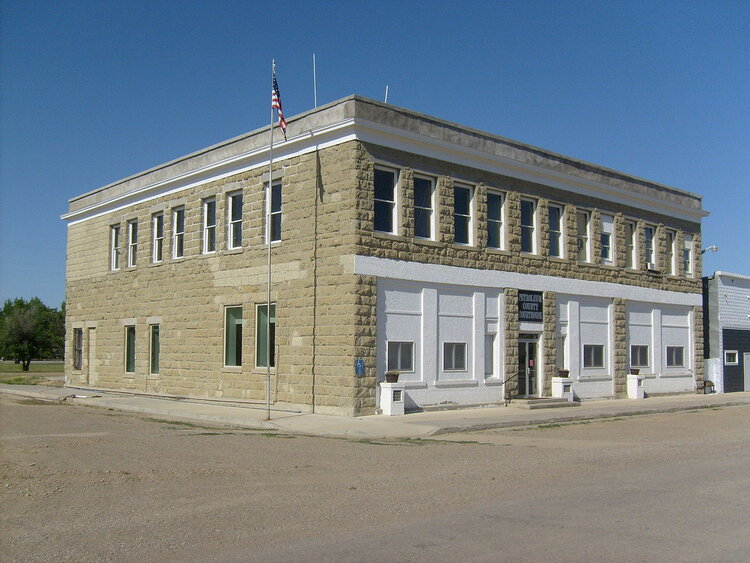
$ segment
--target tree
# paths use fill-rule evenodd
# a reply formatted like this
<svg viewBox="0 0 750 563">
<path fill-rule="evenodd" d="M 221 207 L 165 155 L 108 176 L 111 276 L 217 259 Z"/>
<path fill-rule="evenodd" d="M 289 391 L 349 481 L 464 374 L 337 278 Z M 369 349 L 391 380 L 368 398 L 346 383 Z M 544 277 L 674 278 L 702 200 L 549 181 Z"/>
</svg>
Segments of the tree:
<svg viewBox="0 0 750 563">
<path fill-rule="evenodd" d="M 0 314 L 0 356 L 12 358 L 21 361 L 23 371 L 28 371 L 32 360 L 37 359 L 60 358 L 64 353 L 64 303 L 61 312 L 46 306 L 36 297 L 26 301 L 21 298 L 6 300 Z"/>
</svg>

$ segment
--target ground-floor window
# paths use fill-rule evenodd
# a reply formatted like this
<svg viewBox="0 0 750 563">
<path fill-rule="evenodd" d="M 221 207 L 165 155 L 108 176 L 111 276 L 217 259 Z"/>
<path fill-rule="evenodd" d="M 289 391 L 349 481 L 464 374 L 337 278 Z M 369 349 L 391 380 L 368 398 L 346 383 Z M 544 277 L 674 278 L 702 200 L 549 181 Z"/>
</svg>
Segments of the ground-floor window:
<svg viewBox="0 0 750 563">
<path fill-rule="evenodd" d="M 739 365 L 738 358 L 738 351 L 734 350 L 726 350 L 724 353 L 724 365 Z"/>
<path fill-rule="evenodd" d="M 649 365 L 648 350 L 649 347 L 645 345 L 632 345 L 631 348 L 630 359 L 630 363 L 631 367 L 646 367 Z"/>
<path fill-rule="evenodd" d="M 160 325 L 150 325 L 150 374 L 159 374 L 160 352 Z"/>
<path fill-rule="evenodd" d="M 466 343 L 461 343 L 445 342 L 444 347 L 443 362 L 445 371 L 467 371 L 466 356 Z"/>
<path fill-rule="evenodd" d="M 136 326 L 125 326 L 125 369 L 126 373 L 135 373 L 136 342 Z"/>
<path fill-rule="evenodd" d="M 495 369 L 496 362 L 495 361 L 495 348 L 496 334 L 492 333 L 485 334 L 485 377 L 492 377 L 496 376 Z"/>
<path fill-rule="evenodd" d="M 410 372 L 414 372 L 414 352 L 414 342 L 401 342 L 389 341 L 387 344 L 387 354 L 388 360 L 387 367 L 388 371 Z"/>
<path fill-rule="evenodd" d="M 583 368 L 600 368 L 604 367 L 604 345 L 583 345 Z"/>
<path fill-rule="evenodd" d="M 242 366 L 242 306 L 232 306 L 225 309 L 225 355 L 224 364 L 227 366 Z"/>
<path fill-rule="evenodd" d="M 79 328 L 75 328 L 73 332 L 73 369 L 78 370 L 82 369 L 83 349 L 83 329 Z"/>
<path fill-rule="evenodd" d="M 684 367 L 684 347 L 680 346 L 667 346 L 666 350 L 667 360 L 667 367 Z"/>
<path fill-rule="evenodd" d="M 270 367 L 275 367 L 275 339 L 276 325 L 275 304 L 271 304 L 270 309 L 270 323 L 268 317 L 268 305 L 258 305 L 256 318 L 257 322 L 256 331 L 256 367 L 268 367 L 267 356 L 270 352 Z"/>
</svg>

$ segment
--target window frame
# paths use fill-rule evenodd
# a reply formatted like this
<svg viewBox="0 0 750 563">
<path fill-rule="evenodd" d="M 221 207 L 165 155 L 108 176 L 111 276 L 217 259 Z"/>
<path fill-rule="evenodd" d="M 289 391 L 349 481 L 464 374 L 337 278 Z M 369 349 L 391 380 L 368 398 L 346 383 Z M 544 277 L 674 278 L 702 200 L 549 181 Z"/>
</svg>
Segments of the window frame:
<svg viewBox="0 0 750 563">
<path fill-rule="evenodd" d="M 256 319 L 255 342 L 255 368 L 267 368 L 266 363 L 261 363 L 261 324 L 263 315 L 260 311 L 267 310 L 268 304 L 266 303 L 256 304 Z M 271 309 L 270 336 L 270 343 L 268 349 L 271 356 L 271 362 L 270 369 L 276 369 L 276 341 L 277 313 L 276 302 L 270 304 Z M 264 357 L 266 352 L 265 346 L 262 352 Z M 265 332 L 265 323 L 262 324 Z M 265 356 L 263 359 L 265 361 Z"/>
<path fill-rule="evenodd" d="M 466 342 L 443 342 L 443 352 L 442 356 L 443 370 L 445 372 L 468 372 L 468 361 L 467 354 L 468 346 Z M 463 366 L 455 366 L 449 367 L 449 363 L 448 361 L 449 355 L 448 353 L 449 347 L 452 347 L 454 353 L 450 354 L 451 364 L 455 364 L 456 358 L 455 350 L 459 349 L 463 349 Z"/>
<path fill-rule="evenodd" d="M 158 375 L 160 372 L 160 324 L 151 324 L 149 327 L 149 375 Z"/>
<path fill-rule="evenodd" d="M 615 219 L 614 215 L 602 214 L 600 216 L 601 229 L 600 234 L 601 252 L 600 250 L 602 264 L 611 266 L 614 265 L 615 251 L 614 223 Z M 608 250 L 607 254 L 605 256 L 605 248 Z M 606 245 L 605 242 L 605 236 L 606 238 Z"/>
<path fill-rule="evenodd" d="M 684 275 L 691 278 L 694 277 L 693 240 L 693 235 L 683 233 L 683 267 Z"/>
<path fill-rule="evenodd" d="M 656 252 L 657 227 L 653 225 L 645 225 L 644 230 L 644 255 L 647 269 L 651 269 L 656 270 L 658 266 Z"/>
<path fill-rule="evenodd" d="M 641 344 L 631 344 L 629 352 L 629 366 L 632 368 L 646 368 L 650 367 L 650 346 Z M 645 350 L 645 363 L 634 363 L 634 353 L 637 349 L 639 352 Z M 638 362 L 641 362 L 642 358 L 637 358 Z"/>
<path fill-rule="evenodd" d="M 119 271 L 121 268 L 121 251 L 120 247 L 121 241 L 121 224 L 110 225 L 110 271 Z"/>
<path fill-rule="evenodd" d="M 73 344 L 72 365 L 74 370 L 82 370 L 83 366 L 83 328 L 73 328 Z"/>
<path fill-rule="evenodd" d="M 373 231 L 378 233 L 397 234 L 399 226 L 398 222 L 399 192 L 400 170 L 396 168 L 391 168 L 384 166 L 377 165 L 374 167 L 373 186 Z M 378 196 L 378 179 L 379 173 L 384 174 L 391 174 L 393 178 L 392 185 L 387 189 L 392 190 L 391 199 L 386 199 Z M 385 207 L 390 211 L 386 215 L 382 215 L 383 218 L 387 217 L 390 228 L 389 230 L 378 228 L 379 218 Z"/>
<path fill-rule="evenodd" d="M 185 234 L 186 210 L 184 206 L 174 207 L 172 211 L 172 259 L 178 259 L 183 258 L 185 254 L 185 247 L 184 249 Z"/>
<path fill-rule="evenodd" d="M 681 368 L 686 367 L 685 360 L 685 346 L 666 346 L 665 354 L 666 362 L 666 367 L 671 368 Z M 679 363 L 674 363 L 673 360 L 677 358 L 671 358 L 670 351 L 679 350 L 680 352 Z"/>
<path fill-rule="evenodd" d="M 519 206 L 521 235 L 520 237 L 521 253 L 528 254 L 537 254 L 537 242 L 536 238 L 537 226 L 537 220 L 538 200 L 527 198 L 521 198 Z M 531 212 L 530 216 L 531 220 L 531 225 L 524 225 L 524 204 L 531 204 Z M 524 250 L 524 233 L 527 233 L 531 244 L 531 250 Z"/>
<path fill-rule="evenodd" d="M 583 344 L 582 349 L 582 365 L 584 369 L 604 369 L 606 364 L 605 349 L 605 344 Z M 600 350 L 600 358 L 597 358 L 596 350 Z M 588 350 L 592 352 L 590 359 L 589 357 Z M 601 360 L 599 364 L 595 363 L 597 359 Z"/>
<path fill-rule="evenodd" d="M 506 245 L 505 240 L 505 211 L 506 193 L 502 191 L 493 189 L 488 189 L 486 193 L 487 201 L 487 247 L 492 249 L 501 250 L 505 249 Z M 499 199 L 498 208 L 498 217 L 490 217 L 490 197 L 496 197 Z M 491 244 L 490 232 L 496 231 L 497 245 Z"/>
<path fill-rule="evenodd" d="M 400 373 L 415 373 L 415 343 L 412 341 L 386 341 L 386 367 L 387 371 L 397 371 Z M 402 347 L 407 344 L 410 348 L 409 360 L 410 366 L 406 367 L 402 367 L 402 362 L 403 358 Z M 391 356 L 392 346 L 398 346 L 398 365 L 394 367 L 391 361 Z"/>
<path fill-rule="evenodd" d="M 227 226 L 227 249 L 231 250 L 243 248 L 243 217 L 244 195 L 242 190 L 237 190 L 226 194 L 226 198 L 227 204 L 226 208 Z M 235 217 L 236 211 L 239 206 L 239 217 Z"/>
<path fill-rule="evenodd" d="M 202 254 L 214 254 L 217 250 L 217 236 L 218 217 L 217 213 L 218 209 L 216 197 L 211 197 L 203 200 L 202 205 Z M 213 222 L 209 223 L 210 218 Z"/>
<path fill-rule="evenodd" d="M 242 305 L 228 305 L 224 307 L 224 335 L 223 366 L 226 368 L 235 368 L 242 367 L 243 353 L 242 354 L 244 318 L 244 311 Z M 234 315 L 230 320 L 230 311 L 236 311 L 239 310 L 239 316 Z M 230 354 L 233 350 L 233 355 L 230 359 Z M 239 331 L 236 330 L 239 326 Z"/>
<path fill-rule="evenodd" d="M 667 240 L 667 254 L 666 267 L 668 275 L 676 275 L 676 231 L 668 228 L 665 232 Z"/>
<path fill-rule="evenodd" d="M 138 231 L 138 223 L 137 219 L 127 221 L 127 234 L 128 238 L 127 249 L 127 267 L 132 268 L 137 266 Z"/>
<path fill-rule="evenodd" d="M 583 209 L 576 209 L 576 236 L 578 252 L 578 261 L 583 262 L 591 262 L 591 212 Z M 584 233 L 581 232 L 581 217 L 584 217 Z"/>
<path fill-rule="evenodd" d="M 735 366 L 739 365 L 739 350 L 724 350 L 724 365 L 731 366 Z M 734 355 L 734 360 L 731 359 L 731 355 Z"/>
<path fill-rule="evenodd" d="M 549 253 L 550 257 L 560 258 L 564 258 L 564 208 L 561 204 L 550 203 L 548 206 L 548 231 Z M 557 224 L 557 229 L 553 229 L 552 216 L 552 210 L 554 209 L 558 211 Z M 558 252 L 553 255 L 553 241 L 556 241 Z"/>
<path fill-rule="evenodd" d="M 453 212 L 454 232 L 453 243 L 458 245 L 467 246 L 473 245 L 473 226 L 474 204 L 474 186 L 458 183 L 454 183 L 453 188 Z M 466 191 L 468 195 L 467 209 L 465 214 L 458 211 L 457 207 L 456 194 L 461 190 Z M 458 240 L 458 217 L 466 221 L 461 231 L 465 231 L 466 241 L 462 241 Z"/>
<path fill-rule="evenodd" d="M 136 325 L 125 325 L 124 363 L 125 373 L 130 374 L 135 374 L 136 370 L 136 342 L 137 340 Z"/>
<path fill-rule="evenodd" d="M 160 212 L 152 214 L 152 264 L 161 263 L 163 260 L 164 226 L 164 216 L 163 212 Z"/>
<path fill-rule="evenodd" d="M 414 174 L 412 191 L 414 211 L 414 237 L 426 240 L 435 240 L 435 235 L 436 231 L 435 224 L 435 191 L 436 182 L 434 178 L 426 175 L 418 174 Z M 417 182 L 429 182 L 429 208 L 418 204 L 417 195 Z M 427 217 L 427 224 L 429 232 L 426 236 L 423 234 L 418 234 L 418 226 L 420 226 L 419 215 L 424 213 Z"/>
<path fill-rule="evenodd" d="M 265 227 L 264 239 L 267 245 L 270 237 L 270 243 L 281 242 L 282 240 L 283 194 L 281 181 L 276 181 L 271 183 L 270 190 L 270 200 L 269 197 L 269 184 L 266 183 L 264 189 L 265 189 L 266 215 L 264 219 Z M 275 202 L 274 191 L 278 187 L 278 209 L 275 209 Z M 270 224 L 270 235 L 269 233 L 268 224 Z M 278 219 L 278 226 L 275 225 Z M 278 233 L 273 232 L 278 229 Z"/>
<path fill-rule="evenodd" d="M 638 259 L 638 225 L 636 221 L 632 220 L 626 220 L 624 226 L 625 230 L 626 250 L 626 257 L 625 268 L 636 270 L 640 269 Z"/>
</svg>

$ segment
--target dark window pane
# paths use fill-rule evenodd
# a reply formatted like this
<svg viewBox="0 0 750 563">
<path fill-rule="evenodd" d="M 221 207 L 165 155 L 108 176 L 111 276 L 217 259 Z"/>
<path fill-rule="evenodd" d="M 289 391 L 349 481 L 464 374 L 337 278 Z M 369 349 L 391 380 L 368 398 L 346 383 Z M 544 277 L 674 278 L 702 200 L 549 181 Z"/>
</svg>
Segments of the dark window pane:
<svg viewBox="0 0 750 563">
<path fill-rule="evenodd" d="M 281 240 L 281 226 L 282 214 L 278 213 L 271 216 L 271 241 L 277 241 Z"/>
<path fill-rule="evenodd" d="M 375 215 L 374 220 L 374 229 L 378 231 L 391 232 L 393 231 L 393 222 L 392 209 L 393 204 L 382 201 L 374 201 L 374 208 Z"/>
<path fill-rule="evenodd" d="M 556 233 L 550 232 L 550 255 L 556 257 L 560 256 L 560 244 L 559 235 Z"/>
<path fill-rule="evenodd" d="M 521 200 L 521 221 L 522 225 L 527 226 L 533 226 L 534 222 L 534 203 L 526 200 Z"/>
<path fill-rule="evenodd" d="M 521 250 L 524 252 L 533 252 L 533 228 L 529 227 L 522 227 L 521 234 Z"/>
<path fill-rule="evenodd" d="M 468 244 L 469 240 L 469 217 L 461 216 L 455 216 L 455 242 L 462 244 Z"/>
<path fill-rule="evenodd" d="M 431 208 L 432 206 L 431 198 L 432 192 L 432 183 L 430 180 L 421 178 L 414 178 L 414 205 L 418 207 Z"/>
<path fill-rule="evenodd" d="M 414 212 L 415 216 L 415 236 L 425 238 L 431 238 L 431 212 L 432 211 L 420 208 L 415 208 Z"/>
<path fill-rule="evenodd" d="M 493 220 L 500 220 L 501 216 L 501 196 L 498 194 L 489 193 L 487 197 L 488 211 L 488 219 Z"/>
<path fill-rule="evenodd" d="M 470 215 L 470 190 L 466 188 L 454 187 L 454 212 L 463 215 Z"/>
<path fill-rule="evenodd" d="M 560 208 L 553 206 L 549 208 L 549 220 L 550 230 L 560 231 L 560 216 L 561 218 Z"/>
<path fill-rule="evenodd" d="M 241 194 L 238 194 L 231 197 L 231 221 L 240 221 L 242 218 L 242 210 L 243 200 Z"/>
<path fill-rule="evenodd" d="M 395 175 L 393 172 L 377 169 L 375 169 L 374 177 L 375 185 L 375 198 L 378 199 L 392 201 L 394 200 L 394 195 Z"/>
<path fill-rule="evenodd" d="M 492 248 L 500 248 L 500 224 L 496 222 L 488 222 L 488 246 Z"/>
<path fill-rule="evenodd" d="M 281 185 L 277 184 L 272 186 L 271 211 L 272 212 L 280 212 L 282 204 L 282 198 Z"/>
</svg>

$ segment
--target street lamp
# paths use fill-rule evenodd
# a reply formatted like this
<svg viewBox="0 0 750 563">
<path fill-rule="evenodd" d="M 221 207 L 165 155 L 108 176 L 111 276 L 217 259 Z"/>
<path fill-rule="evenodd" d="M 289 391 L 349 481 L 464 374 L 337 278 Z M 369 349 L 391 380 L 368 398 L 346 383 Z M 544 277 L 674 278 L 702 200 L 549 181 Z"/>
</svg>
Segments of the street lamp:
<svg viewBox="0 0 750 563">
<path fill-rule="evenodd" d="M 701 250 L 701 255 L 702 255 L 709 251 L 716 252 L 719 250 L 718 246 L 714 245 L 712 245 L 708 247 Z"/>
</svg>

